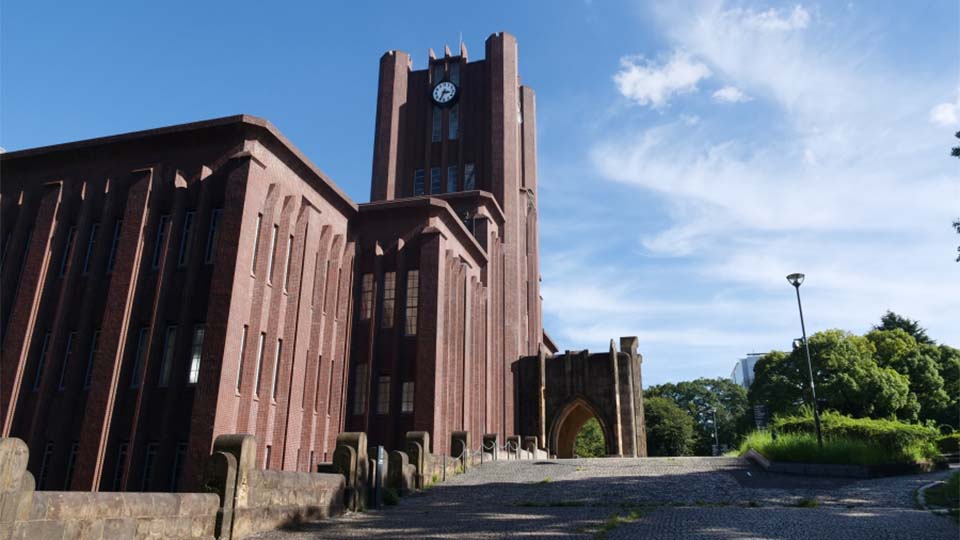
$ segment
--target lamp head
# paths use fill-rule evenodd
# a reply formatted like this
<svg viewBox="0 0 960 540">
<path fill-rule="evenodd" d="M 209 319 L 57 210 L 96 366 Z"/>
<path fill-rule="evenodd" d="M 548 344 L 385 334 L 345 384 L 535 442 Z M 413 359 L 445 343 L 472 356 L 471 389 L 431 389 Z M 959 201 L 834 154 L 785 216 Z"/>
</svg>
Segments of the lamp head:
<svg viewBox="0 0 960 540">
<path fill-rule="evenodd" d="M 785 277 L 794 287 L 798 288 L 804 281 L 805 275 L 801 273 L 794 273 Z"/>
</svg>

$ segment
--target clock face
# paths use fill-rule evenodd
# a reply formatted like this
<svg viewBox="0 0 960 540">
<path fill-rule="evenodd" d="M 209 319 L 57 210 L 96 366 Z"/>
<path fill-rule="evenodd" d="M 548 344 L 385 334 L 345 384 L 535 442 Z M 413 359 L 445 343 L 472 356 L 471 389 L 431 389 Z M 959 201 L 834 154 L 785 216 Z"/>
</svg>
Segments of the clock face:
<svg viewBox="0 0 960 540">
<path fill-rule="evenodd" d="M 434 86 L 432 93 L 432 98 L 437 104 L 444 105 L 451 104 L 457 96 L 457 92 L 458 90 L 456 85 L 449 81 L 442 81 Z"/>
</svg>

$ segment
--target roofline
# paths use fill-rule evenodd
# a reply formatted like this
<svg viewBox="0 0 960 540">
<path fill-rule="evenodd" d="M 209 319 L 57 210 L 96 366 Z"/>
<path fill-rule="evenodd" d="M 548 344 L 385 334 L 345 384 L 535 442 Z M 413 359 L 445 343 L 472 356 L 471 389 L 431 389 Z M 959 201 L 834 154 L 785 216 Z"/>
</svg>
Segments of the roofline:
<svg viewBox="0 0 960 540">
<path fill-rule="evenodd" d="M 0 161 L 5 161 L 34 157 L 42 155 L 78 150 L 111 144 L 134 141 L 138 139 L 144 139 L 238 124 L 246 125 L 264 131 L 275 139 L 301 163 L 321 180 L 326 187 L 356 212 L 358 207 L 333 181 L 308 158 L 268 120 L 247 114 L 239 114 L 230 116 L 119 134 L 59 144 L 13 151 L 0 154 Z"/>
</svg>

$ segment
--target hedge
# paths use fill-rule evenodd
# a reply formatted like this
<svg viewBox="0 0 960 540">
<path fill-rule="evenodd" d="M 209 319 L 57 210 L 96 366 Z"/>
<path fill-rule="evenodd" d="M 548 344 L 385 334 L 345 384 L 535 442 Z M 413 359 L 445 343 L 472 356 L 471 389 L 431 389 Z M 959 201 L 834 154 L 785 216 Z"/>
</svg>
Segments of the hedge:
<svg viewBox="0 0 960 540">
<path fill-rule="evenodd" d="M 951 454 L 960 452 L 960 433 L 951 433 L 953 434 L 943 435 L 936 439 L 936 444 L 939 451 L 943 454 Z"/>
<path fill-rule="evenodd" d="M 905 451 L 912 448 L 931 446 L 939 436 L 938 429 L 916 424 L 907 424 L 899 421 L 862 418 L 855 419 L 832 411 L 826 411 L 821 416 L 821 426 L 824 437 L 857 440 L 878 445 L 892 451 Z M 775 418 L 772 425 L 775 430 L 782 433 L 815 433 L 815 428 L 812 416 L 803 415 Z"/>
</svg>

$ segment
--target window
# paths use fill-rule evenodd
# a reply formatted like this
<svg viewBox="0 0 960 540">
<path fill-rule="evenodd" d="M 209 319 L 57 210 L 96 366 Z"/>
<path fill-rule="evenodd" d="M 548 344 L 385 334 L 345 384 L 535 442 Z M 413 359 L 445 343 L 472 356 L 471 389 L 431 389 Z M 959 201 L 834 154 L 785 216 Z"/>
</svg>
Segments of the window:
<svg viewBox="0 0 960 540">
<path fill-rule="evenodd" d="M 312 449 L 309 454 L 309 465 L 308 472 L 315 472 L 314 468 L 315 458 L 315 453 Z"/>
<path fill-rule="evenodd" d="M 38 477 L 36 483 L 36 489 L 41 490 L 45 488 L 49 471 L 50 463 L 52 459 L 54 448 L 53 442 L 48 442 L 45 447 L 44 453 L 42 459 Z"/>
<path fill-rule="evenodd" d="M 66 243 L 59 270 L 59 276 L 63 277 L 65 274 L 76 235 L 76 226 L 71 226 L 68 231 Z"/>
<path fill-rule="evenodd" d="M 79 445 L 78 441 L 74 441 L 71 446 L 70 454 L 69 455 L 65 474 L 63 491 L 69 490 L 72 482 L 72 477 L 74 470 L 76 461 L 79 451 Z"/>
<path fill-rule="evenodd" d="M 238 362 L 237 374 L 236 383 L 236 389 L 239 393 L 241 387 L 243 370 L 243 364 L 248 330 L 248 326 L 244 324 L 243 328 L 241 340 L 241 347 Z"/>
<path fill-rule="evenodd" d="M 195 211 L 186 211 L 184 217 L 184 222 L 181 236 L 181 240 L 178 258 L 178 266 L 185 266 L 188 261 L 190 245 L 192 238 L 192 233 L 195 216 Z"/>
<path fill-rule="evenodd" d="M 449 166 L 447 172 L 447 192 L 449 193 L 456 192 L 458 188 L 458 167 L 454 165 L 455 166 Z"/>
<path fill-rule="evenodd" d="M 282 349 L 282 339 L 277 338 L 277 340 L 273 370 L 273 374 L 271 388 L 271 399 L 275 400 L 278 383 L 279 371 L 279 366 L 281 361 Z"/>
<path fill-rule="evenodd" d="M 450 108 L 448 116 L 448 140 L 455 140 L 458 138 L 459 130 L 459 105 L 455 105 Z"/>
<path fill-rule="evenodd" d="M 395 298 L 396 272 L 386 272 L 384 275 L 382 313 L 381 326 L 384 328 L 392 328 L 395 308 Z"/>
<path fill-rule="evenodd" d="M 194 325 L 191 350 L 191 359 L 188 377 L 188 384 L 192 385 L 198 383 L 205 330 L 204 325 Z"/>
<path fill-rule="evenodd" d="M 91 383 L 93 367 L 98 349 L 100 335 L 101 331 L 98 328 L 94 333 L 91 341 L 83 383 L 83 388 L 86 389 L 90 388 Z"/>
<path fill-rule="evenodd" d="M 269 469 L 270 459 L 272 451 L 272 449 L 271 445 L 266 445 L 265 452 L 264 465 L 264 469 Z"/>
<path fill-rule="evenodd" d="M 188 447 L 186 442 L 179 442 L 177 445 L 176 451 L 172 468 L 168 491 L 173 492 L 177 492 L 179 485 L 179 480 L 182 474 Z"/>
<path fill-rule="evenodd" d="M 205 264 L 212 264 L 215 257 L 219 231 L 219 225 L 222 212 L 222 208 L 217 208 L 212 210 L 206 243 L 204 260 Z"/>
<path fill-rule="evenodd" d="M 168 226 L 170 221 L 170 216 L 165 214 L 160 216 L 153 253 L 152 264 L 153 269 L 159 268 L 166 238 Z"/>
<path fill-rule="evenodd" d="M 145 326 L 139 330 L 138 341 L 133 372 L 131 376 L 131 381 L 130 388 L 136 388 L 139 386 L 139 381 L 140 377 L 146 357 L 147 351 L 147 346 L 149 327 Z"/>
<path fill-rule="evenodd" d="M 65 382 L 65 375 L 67 371 L 70 359 L 72 355 L 73 347 L 77 336 L 77 332 L 69 332 L 68 336 L 58 382 L 58 390 L 63 390 Z"/>
<path fill-rule="evenodd" d="M 353 415 L 359 415 L 365 413 L 365 405 L 367 398 L 367 386 L 366 382 L 367 376 L 367 363 L 357 364 L 356 370 Z"/>
<path fill-rule="evenodd" d="M 262 363 L 262 359 L 265 342 L 265 333 L 261 332 L 259 340 L 255 368 L 255 382 L 254 380 L 255 395 L 259 397 L 260 391 L 260 387 Z"/>
<path fill-rule="evenodd" d="M 291 262 L 292 246 L 294 235 L 289 235 L 286 249 L 285 266 L 283 285 L 284 291 L 287 291 L 290 273 Z"/>
<path fill-rule="evenodd" d="M 373 273 L 366 273 L 362 275 L 361 286 L 361 299 L 360 320 L 368 320 L 371 318 L 373 311 Z"/>
<path fill-rule="evenodd" d="M 440 193 L 442 185 L 441 182 L 441 169 L 438 167 L 432 167 L 431 170 L 431 180 L 430 193 L 435 194 Z"/>
<path fill-rule="evenodd" d="M 403 383 L 402 388 L 402 394 L 401 413 L 411 413 L 414 409 L 414 381 L 408 381 Z"/>
<path fill-rule="evenodd" d="M 407 283 L 405 313 L 405 334 L 409 336 L 416 335 L 417 331 L 417 321 L 419 297 L 419 270 L 411 270 L 407 272 Z"/>
<path fill-rule="evenodd" d="M 12 230 L 8 230 L 3 239 L 3 244 L 1 249 L 0 247 L 0 268 L 2 268 L 4 262 L 12 239 Z"/>
<path fill-rule="evenodd" d="M 432 107 L 432 129 L 431 142 L 440 142 L 442 135 L 442 110 L 437 106 Z"/>
<path fill-rule="evenodd" d="M 272 230 L 269 250 L 268 259 L 268 271 L 267 276 L 268 282 L 272 283 L 273 279 L 274 263 L 275 259 L 274 255 L 279 228 L 278 224 L 274 224 Z"/>
<path fill-rule="evenodd" d="M 449 80 L 453 83 L 458 86 L 460 85 L 460 66 L 459 62 L 454 62 L 449 65 Z"/>
<path fill-rule="evenodd" d="M 108 258 L 107 271 L 108 273 L 113 271 L 115 267 L 116 253 L 117 250 L 123 221 L 119 218 L 115 223 L 109 256 Z"/>
<path fill-rule="evenodd" d="M 377 391 L 377 404 L 376 413 L 379 415 L 385 415 L 389 413 L 390 385 L 390 376 L 381 376 L 378 378 Z"/>
<path fill-rule="evenodd" d="M 464 167 L 465 174 L 464 175 L 464 191 L 470 191 L 476 189 L 475 172 L 475 168 L 473 163 L 467 163 Z"/>
<path fill-rule="evenodd" d="M 315 384 L 314 403 L 313 408 L 315 413 L 318 409 L 320 392 L 320 381 L 322 361 L 322 353 L 318 357 L 317 363 Z"/>
<path fill-rule="evenodd" d="M 172 367 L 176 336 L 177 326 L 167 326 L 165 333 L 158 386 L 163 387 L 168 386 Z"/>
<path fill-rule="evenodd" d="M 251 262 L 251 274 L 255 275 L 256 267 L 256 262 L 257 262 L 261 228 L 263 215 L 262 214 L 258 214 L 255 231 L 254 245 L 254 249 L 253 256 Z"/>
<path fill-rule="evenodd" d="M 141 482 L 141 491 L 148 491 L 149 486 L 153 475 L 157 452 L 159 446 L 157 442 L 151 442 L 147 444 L 145 452 L 144 466 L 143 466 Z"/>
<path fill-rule="evenodd" d="M 424 190 L 424 169 L 417 169 L 414 174 L 414 195 L 417 196 L 424 195 L 425 191 Z"/>
<path fill-rule="evenodd" d="M 47 358 L 51 335 L 48 331 L 44 336 L 38 361 L 32 391 L 37 391 L 40 385 L 44 367 Z"/>
<path fill-rule="evenodd" d="M 86 275 L 89 271 L 89 266 L 94 247 L 97 239 L 99 228 L 99 223 L 92 223 L 88 239 L 88 241 L 82 269 L 82 274 Z"/>
<path fill-rule="evenodd" d="M 128 443 L 121 443 L 118 448 L 117 460 L 115 465 L 115 469 L 113 483 L 113 491 L 119 491 L 121 487 L 128 447 Z"/>
</svg>

